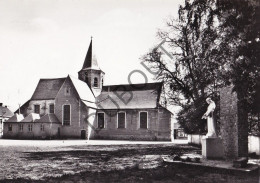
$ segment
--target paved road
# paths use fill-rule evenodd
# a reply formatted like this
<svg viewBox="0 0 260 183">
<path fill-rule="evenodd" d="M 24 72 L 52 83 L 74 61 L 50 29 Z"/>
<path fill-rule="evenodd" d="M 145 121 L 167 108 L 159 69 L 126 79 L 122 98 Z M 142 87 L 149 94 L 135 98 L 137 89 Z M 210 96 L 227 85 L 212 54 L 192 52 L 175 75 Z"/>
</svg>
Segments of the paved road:
<svg viewBox="0 0 260 183">
<path fill-rule="evenodd" d="M 187 144 L 188 142 L 188 140 L 174 140 L 173 142 L 165 141 L 130 141 L 110 140 L 16 140 L 4 139 L 0 139 L 0 147 L 1 145 L 4 146 L 69 146 L 74 145 L 72 146 L 79 145 L 87 145 L 85 144 L 94 145 L 111 145 L 130 144 Z"/>
</svg>

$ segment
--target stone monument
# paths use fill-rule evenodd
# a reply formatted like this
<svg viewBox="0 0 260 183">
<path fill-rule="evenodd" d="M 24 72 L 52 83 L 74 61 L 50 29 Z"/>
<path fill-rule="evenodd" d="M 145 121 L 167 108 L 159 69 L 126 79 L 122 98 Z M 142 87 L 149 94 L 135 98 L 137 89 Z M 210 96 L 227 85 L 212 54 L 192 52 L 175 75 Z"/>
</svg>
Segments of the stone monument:
<svg viewBox="0 0 260 183">
<path fill-rule="evenodd" d="M 217 136 L 214 118 L 214 111 L 216 107 L 215 103 L 211 98 L 207 98 L 206 101 L 209 105 L 206 112 L 202 117 L 202 119 L 207 119 L 207 125 L 208 131 L 205 137 L 203 138 L 202 139 L 202 156 L 208 159 L 219 159 L 224 157 L 224 153 L 222 139 Z"/>
<path fill-rule="evenodd" d="M 241 157 L 247 157 L 248 155 L 248 128 L 247 123 L 240 120 L 238 119 L 241 117 L 241 113 L 240 108 L 244 107 L 238 105 L 238 100 L 237 93 L 232 91 L 233 86 L 227 86 L 229 87 L 225 87 L 220 90 L 220 130 L 222 138 L 223 138 L 224 154 L 225 159 L 233 160 L 238 158 Z"/>
</svg>

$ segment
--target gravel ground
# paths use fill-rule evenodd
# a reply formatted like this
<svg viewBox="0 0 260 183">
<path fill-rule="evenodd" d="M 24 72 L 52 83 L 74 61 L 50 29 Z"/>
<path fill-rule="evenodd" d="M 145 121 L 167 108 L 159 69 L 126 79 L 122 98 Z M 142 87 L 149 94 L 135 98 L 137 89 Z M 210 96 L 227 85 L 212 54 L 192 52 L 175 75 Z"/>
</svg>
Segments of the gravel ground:
<svg viewBox="0 0 260 183">
<path fill-rule="evenodd" d="M 165 164 L 162 160 L 165 157 L 170 158 L 174 155 L 193 154 L 201 155 L 201 149 L 180 143 L 176 144 L 171 143 L 133 142 L 124 142 L 120 144 L 118 142 L 100 141 L 97 143 L 82 141 L 15 141 L 0 140 L 0 162 L 1 166 L 0 177 L 0 182 L 242 182 L 249 182 L 251 183 L 258 182 L 258 176 L 237 175 L 233 174 L 200 168 L 194 168 L 181 165 L 175 166 Z"/>
</svg>

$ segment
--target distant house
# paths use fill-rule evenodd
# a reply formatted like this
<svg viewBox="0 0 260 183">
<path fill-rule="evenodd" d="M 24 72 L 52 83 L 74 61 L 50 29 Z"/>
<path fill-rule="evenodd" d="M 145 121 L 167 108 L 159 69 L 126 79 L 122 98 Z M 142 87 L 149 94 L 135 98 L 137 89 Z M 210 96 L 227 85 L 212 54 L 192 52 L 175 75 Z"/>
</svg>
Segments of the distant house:
<svg viewBox="0 0 260 183">
<path fill-rule="evenodd" d="M 8 106 L 3 106 L 3 103 L 0 103 L 0 137 L 2 137 L 3 133 L 3 126 L 4 122 L 10 118 L 12 115 L 13 117 L 13 112 L 10 111 L 7 107 Z"/>
<path fill-rule="evenodd" d="M 24 119 L 12 118 L 7 121 L 4 126 L 4 138 L 60 138 L 105 139 L 151 140 L 171 140 L 172 133 L 171 122 L 172 113 L 165 108 L 161 106 L 161 98 L 162 82 L 125 85 L 115 85 L 103 86 L 105 73 L 99 68 L 96 58 L 92 52 L 92 39 L 82 68 L 78 73 L 78 79 L 69 75 L 65 78 L 45 79 L 40 80 L 30 100 L 29 100 L 15 112 L 24 115 Z"/>
<path fill-rule="evenodd" d="M 184 129 L 180 127 L 180 124 L 178 123 L 173 123 L 174 129 L 174 139 L 181 139 L 189 137 L 188 136 L 184 131 Z"/>
</svg>

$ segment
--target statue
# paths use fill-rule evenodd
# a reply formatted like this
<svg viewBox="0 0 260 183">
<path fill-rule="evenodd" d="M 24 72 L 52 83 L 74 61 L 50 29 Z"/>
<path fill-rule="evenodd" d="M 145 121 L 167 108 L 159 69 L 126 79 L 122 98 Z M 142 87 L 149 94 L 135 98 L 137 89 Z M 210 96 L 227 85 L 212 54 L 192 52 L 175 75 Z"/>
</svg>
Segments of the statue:
<svg viewBox="0 0 260 183">
<path fill-rule="evenodd" d="M 207 98 L 206 101 L 209 105 L 206 112 L 202 117 L 202 119 L 207 119 L 207 123 L 208 133 L 207 132 L 206 137 L 215 137 L 217 136 L 215 127 L 213 113 L 216 107 L 215 103 L 211 98 Z"/>
</svg>

